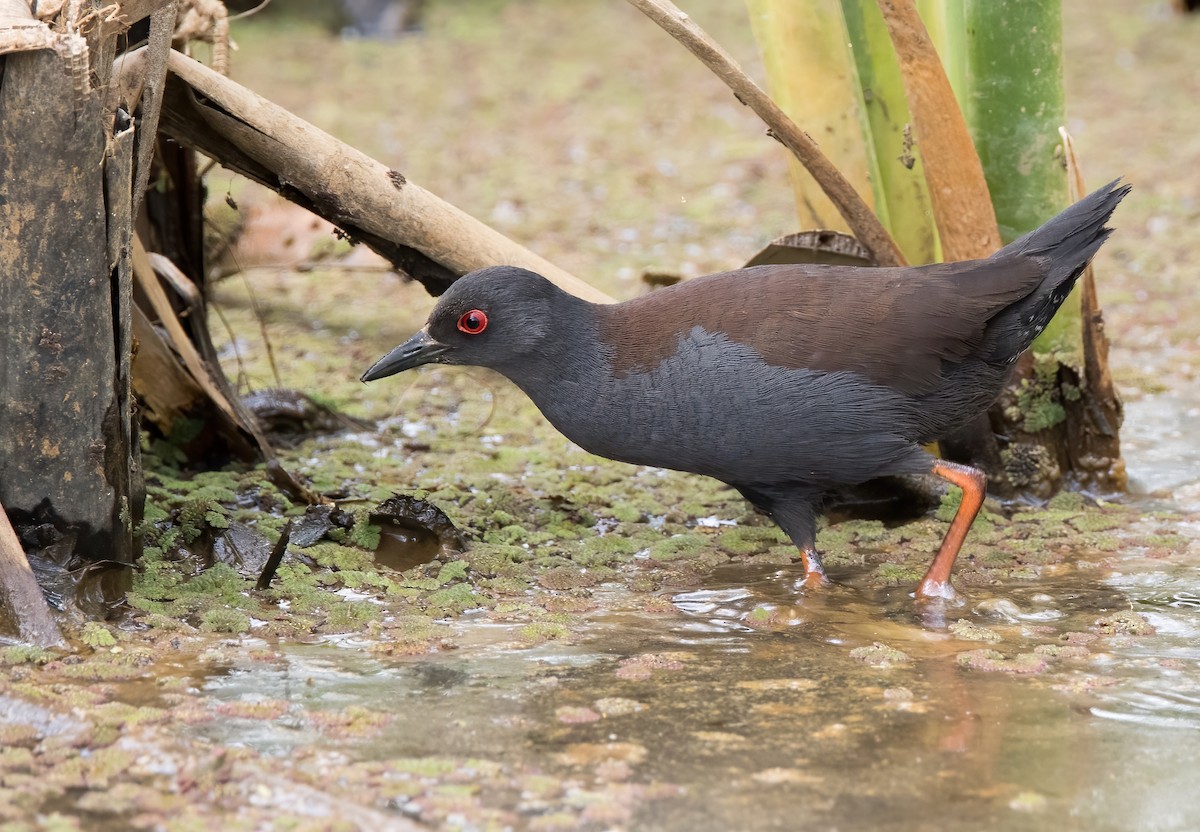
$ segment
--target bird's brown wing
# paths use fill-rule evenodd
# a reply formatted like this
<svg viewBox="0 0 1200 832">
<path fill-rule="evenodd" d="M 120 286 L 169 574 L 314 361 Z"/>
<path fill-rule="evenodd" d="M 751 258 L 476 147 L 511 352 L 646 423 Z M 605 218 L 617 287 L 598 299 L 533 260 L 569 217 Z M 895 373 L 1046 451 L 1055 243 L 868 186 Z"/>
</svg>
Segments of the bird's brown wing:
<svg viewBox="0 0 1200 832">
<path fill-rule="evenodd" d="M 854 372 L 891 388 L 914 394 L 931 391 L 941 379 L 943 363 L 963 360 L 985 344 L 988 323 L 999 311 L 1033 291 L 1043 279 L 1040 265 L 1034 258 L 1007 258 L 892 269 L 800 265 L 762 266 L 698 278 L 616 306 L 601 309 L 601 336 L 613 349 L 614 370 L 619 374 L 651 369 L 676 350 L 680 336 L 697 326 L 754 349 L 768 364 L 781 367 Z"/>
</svg>

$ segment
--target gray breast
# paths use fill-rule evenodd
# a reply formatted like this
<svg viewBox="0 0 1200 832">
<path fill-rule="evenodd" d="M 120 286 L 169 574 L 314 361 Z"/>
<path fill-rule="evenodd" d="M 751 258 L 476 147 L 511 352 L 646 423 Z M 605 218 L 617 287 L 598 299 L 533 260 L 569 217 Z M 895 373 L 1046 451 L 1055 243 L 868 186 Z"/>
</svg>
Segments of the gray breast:
<svg viewBox="0 0 1200 832">
<path fill-rule="evenodd" d="M 830 373 L 768 366 L 752 349 L 696 327 L 679 338 L 677 351 L 651 370 L 615 377 L 608 362 L 595 362 L 590 372 L 561 374 L 552 397 L 526 387 L 549 420 L 568 437 L 591 452 L 614 459 L 705 474 L 731 483 L 807 481 L 819 483 L 855 482 L 877 475 L 874 469 L 912 470 L 912 443 L 904 439 L 909 419 L 903 396 L 848 372 Z"/>
</svg>

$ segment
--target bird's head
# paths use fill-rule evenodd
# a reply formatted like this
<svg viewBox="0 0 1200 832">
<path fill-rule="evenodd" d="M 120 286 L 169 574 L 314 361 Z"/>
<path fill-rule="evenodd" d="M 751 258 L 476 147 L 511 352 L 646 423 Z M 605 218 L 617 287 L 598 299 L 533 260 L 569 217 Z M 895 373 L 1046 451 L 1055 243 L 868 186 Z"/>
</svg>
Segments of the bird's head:
<svg viewBox="0 0 1200 832">
<path fill-rule="evenodd" d="M 424 328 L 376 362 L 360 379 L 366 383 L 429 363 L 477 366 L 501 370 L 546 347 L 544 343 L 553 318 L 555 304 L 568 296 L 545 278 L 531 271 L 501 265 L 472 272 L 455 281 L 437 303 Z"/>
</svg>

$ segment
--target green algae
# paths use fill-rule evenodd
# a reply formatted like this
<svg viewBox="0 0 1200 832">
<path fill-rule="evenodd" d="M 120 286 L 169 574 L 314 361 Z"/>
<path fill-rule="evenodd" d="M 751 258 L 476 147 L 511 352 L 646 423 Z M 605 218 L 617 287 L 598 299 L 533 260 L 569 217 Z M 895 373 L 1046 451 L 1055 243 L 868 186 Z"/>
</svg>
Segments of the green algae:
<svg viewBox="0 0 1200 832">
<path fill-rule="evenodd" d="M 630 561 L 632 557 L 645 543 L 645 536 L 632 537 L 611 533 L 602 536 L 598 535 L 586 539 L 567 551 L 571 560 L 585 567 L 603 565 L 607 566 Z"/>
<path fill-rule="evenodd" d="M 469 609 L 473 609 L 487 605 L 487 599 L 476 592 L 469 583 L 459 583 L 433 592 L 426 599 L 426 607 L 432 614 L 441 615 L 461 613 Z"/>
<path fill-rule="evenodd" d="M 218 607 L 205 611 L 201 617 L 199 629 L 206 632 L 238 634 L 249 632 L 251 627 L 250 616 L 238 610 Z"/>
<path fill-rule="evenodd" d="M 99 622 L 86 622 L 80 631 L 79 638 L 86 646 L 96 649 L 111 647 L 117 645 L 117 640 L 109 629 Z"/>
<path fill-rule="evenodd" d="M 920 580 L 924 573 L 924 569 L 919 566 L 902 564 L 884 563 L 875 568 L 871 576 L 872 582 L 878 585 L 891 586 L 915 584 Z"/>
<path fill-rule="evenodd" d="M 738 526 L 721 532 L 716 539 L 716 545 L 729 554 L 745 556 L 762 554 L 772 546 L 783 542 L 785 537 L 780 529 L 766 526 Z"/>
<path fill-rule="evenodd" d="M 537 581 L 544 588 L 554 590 L 567 590 L 594 586 L 602 582 L 606 576 L 601 570 L 561 566 L 540 571 L 537 575 Z"/>
<path fill-rule="evenodd" d="M 370 551 L 325 540 L 307 547 L 303 551 L 320 566 L 336 570 L 361 571 L 373 568 L 374 558 Z"/>
<path fill-rule="evenodd" d="M 373 603 L 365 602 L 344 601 L 330 606 L 326 612 L 326 618 L 320 627 L 320 632 L 335 633 L 343 633 L 362 632 L 368 623 L 379 620 L 382 616 L 382 608 Z"/>
<path fill-rule="evenodd" d="M 982 649 L 959 653 L 956 657 L 956 662 L 961 668 L 987 672 L 993 672 L 1017 674 L 1038 674 L 1048 670 L 1048 664 L 1042 656 L 1035 653 L 1019 653 L 1010 658 L 998 651 L 991 649 Z"/>
<path fill-rule="evenodd" d="M 1096 620 L 1094 624 L 1095 630 L 1103 635 L 1121 635 L 1144 636 L 1153 635 L 1156 631 L 1145 617 L 1133 611 L 1127 610 L 1108 615 Z"/>
<path fill-rule="evenodd" d="M 1087 504 L 1083 495 L 1077 492 L 1067 491 L 1062 491 L 1051 498 L 1046 504 L 1046 509 L 1053 511 L 1078 512 L 1083 510 Z"/>
<path fill-rule="evenodd" d="M 527 550 L 515 546 L 478 543 L 471 546 L 462 556 L 463 560 L 476 575 L 483 577 L 495 577 L 507 572 L 512 565 L 527 558 Z"/>
<path fill-rule="evenodd" d="M 573 634 L 570 628 L 560 623 L 548 621 L 535 621 L 518 628 L 516 635 L 521 641 L 531 645 L 541 644 L 548 641 L 568 639 Z"/>
<path fill-rule="evenodd" d="M 1096 510 L 1071 517 L 1068 521 L 1073 528 L 1080 532 L 1088 533 L 1115 530 L 1128 524 L 1130 518 L 1127 512 Z"/>
<path fill-rule="evenodd" d="M 1079 366 L 1078 356 L 1058 353 L 1041 353 L 1034 356 L 1034 374 L 1022 380 L 1016 392 L 1015 404 L 1009 407 L 1006 415 L 1012 422 L 1020 424 L 1024 431 L 1031 434 L 1052 428 L 1066 419 L 1066 411 L 1062 403 L 1062 398 L 1069 400 L 1078 399 L 1079 392 L 1077 388 L 1060 390 L 1058 383 L 1059 363 L 1075 367 Z"/>
<path fill-rule="evenodd" d="M 198 584 L 164 556 L 165 548 L 186 537 L 164 517 L 179 516 L 188 501 L 270 492 L 250 470 L 203 478 L 164 478 L 158 482 L 191 489 L 179 498 L 161 499 L 167 509 L 154 515 L 156 540 L 148 549 L 130 602 L 161 628 L 169 617 L 183 617 L 199 627 L 212 606 L 225 606 L 239 611 L 229 619 L 239 628 L 247 615 L 268 620 L 268 632 L 284 631 L 263 603 L 288 601 L 290 614 L 313 617 L 292 629 L 330 631 L 369 625 L 380 612 L 362 604 L 350 608 L 328 594 L 343 588 L 370 594 L 383 604 L 410 603 L 439 617 L 494 606 L 501 597 L 518 597 L 536 585 L 562 594 L 616 580 L 637 593 L 654 593 L 666 582 L 693 580 L 732 557 L 787 566 L 796 554 L 777 527 L 751 515 L 744 503 L 715 485 L 674 474 L 654 479 L 655 492 L 616 473 L 620 466 L 600 460 L 588 470 L 537 469 L 526 479 L 535 490 L 496 483 L 491 462 L 479 470 L 466 469 L 447 480 L 424 480 L 416 496 L 440 500 L 457 523 L 476 532 L 476 540 L 455 560 L 397 575 L 375 565 L 369 546 L 376 540 L 365 508 L 356 508 L 354 528 L 367 536 L 336 535 L 302 551 L 308 563 L 285 563 L 267 594 L 247 593 L 248 584 L 226 572 L 210 585 Z M 1017 511 L 1012 520 L 984 511 L 967 543 L 974 560 L 961 560 L 958 571 L 964 585 L 987 583 L 1002 577 L 1036 577 L 1038 567 L 1063 561 L 1069 549 L 1044 545 L 1046 540 L 1081 535 L 1098 549 L 1111 551 L 1120 541 L 1108 532 L 1128 521 L 1125 511 L 1097 519 L 1105 510 L 1087 507 L 1082 498 L 1063 496 L 1038 515 L 1030 510 Z M 819 539 L 827 566 L 859 570 L 866 563 L 874 585 L 902 586 L 919 580 L 945 529 L 931 519 L 891 528 L 877 521 L 851 521 L 821 528 Z M 750 521 L 709 533 L 699 533 L 680 524 L 702 512 Z M 534 602 L 537 608 L 590 609 L 593 601 L 546 596 Z M 935 515 L 944 520 L 953 516 L 961 496 L 952 488 Z M 190 535 L 212 530 L 211 518 L 192 507 Z M 282 517 L 262 517 L 255 523 L 270 540 L 277 536 Z M 620 520 L 617 528 L 601 535 L 590 530 L 598 515 Z M 357 452 L 332 466 L 348 470 L 372 457 Z M 1160 548 L 1175 543 L 1168 535 L 1145 536 L 1146 544 Z M 750 625 L 776 626 L 762 611 L 750 615 Z M 666 517 L 659 530 L 651 529 L 645 517 Z M 566 485 L 575 485 L 569 500 L 555 496 Z M 449 443 L 442 452 L 456 458 L 461 452 Z M 630 511 L 612 511 L 624 501 L 634 508 Z M 647 563 L 669 568 L 662 571 L 646 570 Z M 703 499 L 685 496 L 688 487 Z"/>
<path fill-rule="evenodd" d="M 666 562 L 674 561 L 696 556 L 709 547 L 709 540 L 703 536 L 692 534 L 680 534 L 660 541 L 649 547 L 649 557 L 655 561 Z"/>
<path fill-rule="evenodd" d="M 911 662 L 911 657 L 902 651 L 879 642 L 875 642 L 871 645 L 853 648 L 849 653 L 850 658 L 864 663 L 872 667 L 887 668 Z"/>
<path fill-rule="evenodd" d="M 959 639 L 972 641 L 989 642 L 998 642 L 1003 640 L 1002 636 L 993 630 L 976 624 L 965 619 L 958 619 L 949 626 L 950 633 Z"/>
<path fill-rule="evenodd" d="M 1054 658 L 1062 658 L 1077 659 L 1086 658 L 1091 655 L 1090 651 L 1084 646 L 1071 644 L 1042 644 L 1036 646 L 1033 651 L 1036 655 Z"/>
<path fill-rule="evenodd" d="M 0 665 L 9 666 L 29 664 L 34 665 L 43 665 L 57 658 L 57 654 L 52 651 L 30 645 L 12 645 L 0 649 Z"/>
</svg>

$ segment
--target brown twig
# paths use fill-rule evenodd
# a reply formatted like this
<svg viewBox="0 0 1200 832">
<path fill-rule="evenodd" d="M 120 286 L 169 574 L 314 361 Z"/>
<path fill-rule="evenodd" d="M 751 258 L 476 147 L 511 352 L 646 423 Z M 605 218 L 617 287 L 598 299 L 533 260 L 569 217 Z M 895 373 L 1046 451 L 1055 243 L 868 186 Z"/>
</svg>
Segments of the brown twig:
<svg viewBox="0 0 1200 832">
<path fill-rule="evenodd" d="M 309 505 L 327 504 L 331 502 L 303 484 L 289 471 L 272 454 L 266 464 L 266 472 L 270 481 L 294 502 Z"/>
<path fill-rule="evenodd" d="M 256 589 L 260 591 L 268 589 L 273 578 L 286 552 L 292 530 L 293 521 L 289 519 L 281 531 L 280 536 L 263 567 L 256 584 Z"/>
<path fill-rule="evenodd" d="M 2 506 L 0 506 L 0 607 L 7 608 L 13 619 L 22 640 L 39 647 L 48 647 L 61 644 L 63 639 L 30 566 L 23 548 Z"/>
<path fill-rule="evenodd" d="M 1085 473 L 1093 478 L 1088 485 L 1120 492 L 1127 490 L 1128 482 L 1124 466 L 1121 461 L 1119 429 L 1123 420 L 1123 404 L 1111 373 L 1109 361 L 1109 343 L 1097 292 L 1093 263 L 1088 263 L 1079 281 L 1081 310 L 1084 395 L 1083 429 L 1075 446 L 1083 445 L 1078 456 L 1109 461 Z M 1087 193 L 1079 160 L 1071 137 L 1066 128 L 1059 126 L 1059 132 L 1062 139 L 1068 174 L 1068 197 L 1073 202 L 1079 200 Z"/>
<path fill-rule="evenodd" d="M 767 124 L 769 133 L 791 151 L 817 182 L 845 220 L 854 235 L 870 252 L 876 263 L 881 266 L 905 265 L 905 261 L 896 243 L 864 200 L 808 134 L 801 130 L 710 36 L 669 0 L 628 0 L 695 55 L 727 85 L 740 102 L 748 106 Z"/>
</svg>

